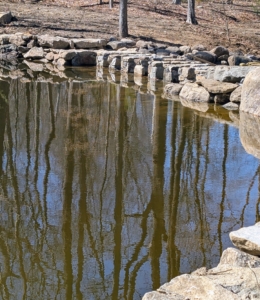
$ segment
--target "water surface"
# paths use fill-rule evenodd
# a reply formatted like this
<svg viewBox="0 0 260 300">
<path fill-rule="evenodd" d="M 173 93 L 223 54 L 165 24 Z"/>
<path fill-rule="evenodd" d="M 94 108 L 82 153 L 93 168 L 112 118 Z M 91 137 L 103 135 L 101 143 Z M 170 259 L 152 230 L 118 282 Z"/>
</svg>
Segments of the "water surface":
<svg viewBox="0 0 260 300">
<path fill-rule="evenodd" d="M 193 271 L 201 266 L 212 267 L 216 265 L 223 250 L 231 245 L 228 234 L 231 230 L 256 223 L 259 217 L 259 160 L 245 151 L 240 141 L 238 128 L 226 121 L 225 115 L 219 123 L 209 114 L 203 114 L 182 106 L 179 102 L 163 99 L 154 93 L 146 94 L 108 82 L 89 81 L 83 82 L 73 80 L 57 83 L 11 80 L 0 84 L 0 239 L 1 299 L 91 299 L 96 300 L 141 299 L 145 292 L 155 289 L 178 274 Z"/>
</svg>

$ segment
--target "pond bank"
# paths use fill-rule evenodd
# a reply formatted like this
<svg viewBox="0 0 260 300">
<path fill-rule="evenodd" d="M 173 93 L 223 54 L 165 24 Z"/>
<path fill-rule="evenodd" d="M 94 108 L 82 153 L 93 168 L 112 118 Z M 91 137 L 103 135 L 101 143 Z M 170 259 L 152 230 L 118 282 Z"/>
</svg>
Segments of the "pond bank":
<svg viewBox="0 0 260 300">
<path fill-rule="evenodd" d="M 184 300 L 188 299 L 193 300 L 197 299 L 204 300 L 218 300 L 224 298 L 228 300 L 260 299 L 260 288 L 259 284 L 260 274 L 260 223 L 257 223 L 253 226 L 247 227 L 230 233 L 230 237 L 234 245 L 243 250 L 233 248 L 229 248 L 224 251 L 217 267 L 209 270 L 205 268 L 201 268 L 189 274 L 184 274 L 176 277 L 169 282 L 163 285 L 155 292 L 149 292 L 141 299 L 146 300 Z"/>
</svg>

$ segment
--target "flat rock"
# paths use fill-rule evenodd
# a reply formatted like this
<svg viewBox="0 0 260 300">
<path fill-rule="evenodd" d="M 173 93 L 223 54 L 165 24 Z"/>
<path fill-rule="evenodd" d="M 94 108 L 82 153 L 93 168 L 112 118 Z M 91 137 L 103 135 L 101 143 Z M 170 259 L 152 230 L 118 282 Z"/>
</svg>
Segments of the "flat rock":
<svg viewBox="0 0 260 300">
<path fill-rule="evenodd" d="M 237 248 L 249 254 L 259 256 L 260 254 L 260 222 L 253 225 L 255 226 L 244 227 L 236 231 L 231 232 L 229 235 L 232 242 Z"/>
<path fill-rule="evenodd" d="M 248 57 L 244 56 L 233 55 L 229 56 L 228 61 L 228 62 L 230 66 L 238 66 L 242 63 L 245 64 L 252 61 L 252 59 Z"/>
<path fill-rule="evenodd" d="M 107 42 L 105 39 L 72 39 L 72 41 L 74 44 L 75 48 L 80 49 L 87 49 L 96 48 L 100 48 L 100 49 L 106 46 Z"/>
<path fill-rule="evenodd" d="M 203 86 L 208 92 L 215 94 L 219 94 L 223 93 L 223 94 L 232 92 L 233 91 L 237 88 L 237 85 L 232 83 L 222 82 L 210 79 L 203 79 L 197 82 L 198 84 Z"/>
<path fill-rule="evenodd" d="M 56 49 L 66 49 L 70 47 L 70 40 L 66 38 L 55 36 L 55 37 L 47 35 L 40 35 L 42 36 L 38 36 L 38 42 L 41 47 L 51 48 Z"/>
<path fill-rule="evenodd" d="M 44 56 L 44 52 L 42 47 L 33 47 L 33 48 L 28 51 L 28 52 L 24 54 L 24 58 L 29 59 L 27 58 L 36 59 L 43 58 Z"/>
<path fill-rule="evenodd" d="M 13 16 L 12 16 L 11 12 L 0 12 L 0 24 L 9 24 L 11 21 Z"/>
<path fill-rule="evenodd" d="M 203 86 L 199 86 L 198 84 L 194 83 L 186 83 L 183 87 L 180 93 L 180 98 L 183 99 L 195 102 L 209 102 L 210 98 L 210 94 L 209 93 Z"/>
</svg>

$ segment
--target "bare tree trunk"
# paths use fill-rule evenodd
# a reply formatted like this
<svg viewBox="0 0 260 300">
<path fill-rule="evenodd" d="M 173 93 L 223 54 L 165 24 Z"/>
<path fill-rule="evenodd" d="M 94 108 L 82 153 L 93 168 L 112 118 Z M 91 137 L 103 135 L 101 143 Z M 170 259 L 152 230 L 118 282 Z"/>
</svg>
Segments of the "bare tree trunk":
<svg viewBox="0 0 260 300">
<path fill-rule="evenodd" d="M 109 7 L 110 9 L 113 8 L 114 2 L 113 0 L 109 0 Z"/>
<path fill-rule="evenodd" d="M 192 24 L 196 25 L 197 23 L 198 25 L 197 19 L 196 21 L 195 10 L 195 0 L 188 0 L 188 7 L 187 14 L 187 18 L 186 22 Z"/>
<path fill-rule="evenodd" d="M 180 5 L 181 4 L 181 0 L 173 0 L 172 3 L 176 5 Z"/>
<path fill-rule="evenodd" d="M 120 6 L 119 23 L 119 34 L 120 38 L 123 38 L 128 36 L 128 32 L 127 15 L 127 0 L 120 0 Z"/>
<path fill-rule="evenodd" d="M 97 0 L 97 4 L 103 4 L 103 1 L 101 0 Z"/>
</svg>

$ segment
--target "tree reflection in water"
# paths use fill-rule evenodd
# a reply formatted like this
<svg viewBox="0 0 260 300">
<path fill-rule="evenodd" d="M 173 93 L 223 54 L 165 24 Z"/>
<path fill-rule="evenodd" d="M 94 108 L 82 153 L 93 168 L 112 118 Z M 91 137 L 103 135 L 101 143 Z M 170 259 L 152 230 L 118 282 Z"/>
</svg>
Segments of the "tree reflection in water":
<svg viewBox="0 0 260 300">
<path fill-rule="evenodd" d="M 1 85 L 0 120 L 0 182 L 1 232 L 0 237 L 1 299 L 140 299 L 145 292 L 156 288 L 178 274 L 192 271 L 201 266 L 211 267 L 217 263 L 222 250 L 230 245 L 228 233 L 235 228 L 252 224 L 259 219 L 259 161 L 246 153 L 240 143 L 238 129 L 198 114 L 176 102 L 168 101 L 155 94 L 143 94 L 106 82 L 65 82 L 57 84 L 35 82 L 23 83 L 18 80 L 12 80 Z"/>
</svg>

